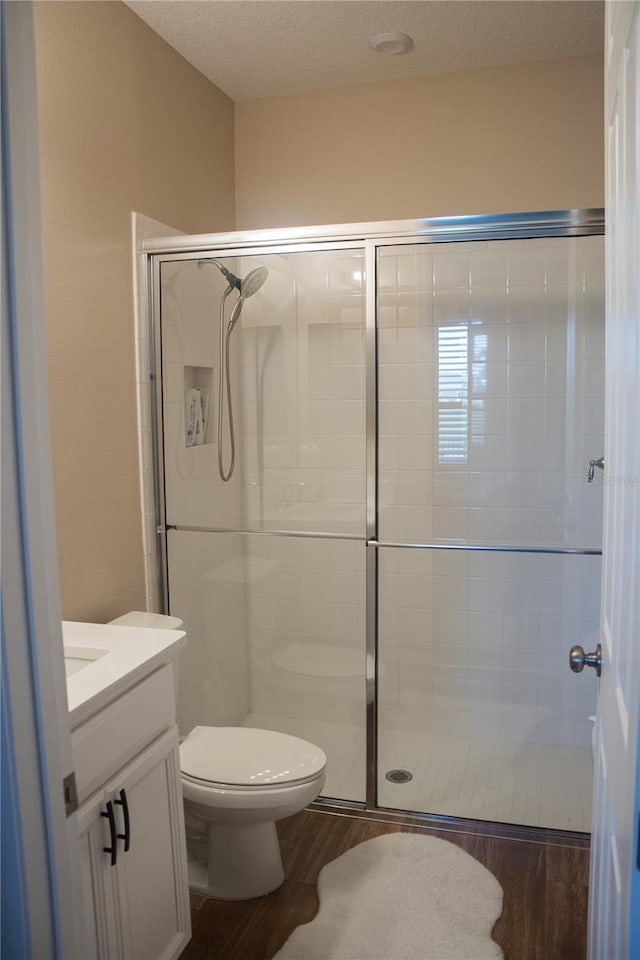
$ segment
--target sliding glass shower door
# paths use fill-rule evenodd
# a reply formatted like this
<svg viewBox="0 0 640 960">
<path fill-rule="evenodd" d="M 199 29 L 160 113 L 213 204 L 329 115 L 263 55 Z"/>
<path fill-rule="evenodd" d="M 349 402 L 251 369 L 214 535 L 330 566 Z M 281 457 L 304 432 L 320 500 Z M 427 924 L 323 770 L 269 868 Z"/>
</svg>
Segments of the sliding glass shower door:
<svg viewBox="0 0 640 960">
<path fill-rule="evenodd" d="M 169 612 L 183 618 L 190 639 L 179 663 L 179 726 L 185 735 L 197 724 L 254 726 L 293 734 L 318 744 L 329 756 L 324 795 L 342 800 L 364 801 L 365 766 L 365 360 L 364 257 L 362 247 L 327 243 L 309 250 L 289 247 L 265 250 L 218 250 L 161 259 L 159 281 L 164 483 Z"/>
<path fill-rule="evenodd" d="M 603 237 L 559 238 L 385 246 L 378 253 L 378 429 L 379 451 L 378 586 L 378 801 L 381 806 L 445 815 L 576 830 L 590 830 L 592 716 L 595 711 L 596 677 L 571 675 L 566 661 L 573 642 L 593 649 L 598 632 L 602 490 L 601 473 L 588 483 L 589 461 L 603 455 Z"/>
<path fill-rule="evenodd" d="M 158 436 L 157 512 L 168 610 L 184 619 L 190 640 L 179 662 L 179 726 L 185 735 L 197 724 L 258 726 L 315 741 L 329 756 L 325 798 L 405 811 L 563 829 L 589 830 L 592 769 L 591 738 L 597 683 L 594 674 L 573 676 L 566 663 L 571 644 L 595 647 L 599 623 L 602 470 L 589 464 L 603 455 L 604 310 L 602 217 L 598 211 L 348 226 L 269 237 L 175 238 L 153 254 Z"/>
</svg>

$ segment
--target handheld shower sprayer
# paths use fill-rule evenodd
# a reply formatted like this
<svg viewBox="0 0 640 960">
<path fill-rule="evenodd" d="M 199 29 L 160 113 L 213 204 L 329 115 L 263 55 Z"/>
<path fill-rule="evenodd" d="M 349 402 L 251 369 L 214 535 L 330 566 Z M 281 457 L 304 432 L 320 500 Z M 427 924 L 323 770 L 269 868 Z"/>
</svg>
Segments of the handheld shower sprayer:
<svg viewBox="0 0 640 960">
<path fill-rule="evenodd" d="M 240 294 L 242 299 L 245 300 L 254 295 L 264 284 L 268 276 L 268 270 L 265 266 L 260 266 L 251 271 L 245 278 L 240 281 Z"/>
<path fill-rule="evenodd" d="M 259 266 L 248 273 L 246 277 L 239 278 L 225 267 L 218 259 L 198 259 L 197 264 L 200 269 L 210 263 L 218 268 L 229 284 L 222 296 L 220 303 L 220 363 L 218 421 L 218 466 L 221 479 L 226 483 L 233 474 L 235 463 L 235 438 L 231 386 L 230 361 L 230 336 L 240 316 L 244 302 L 260 290 L 268 276 L 268 268 Z M 225 392 L 227 401 L 227 414 L 231 452 L 231 458 L 228 470 L 224 468 L 222 447 Z M 225 330 L 224 313 L 225 301 L 234 288 L 238 290 L 238 297 L 234 304 Z"/>
</svg>

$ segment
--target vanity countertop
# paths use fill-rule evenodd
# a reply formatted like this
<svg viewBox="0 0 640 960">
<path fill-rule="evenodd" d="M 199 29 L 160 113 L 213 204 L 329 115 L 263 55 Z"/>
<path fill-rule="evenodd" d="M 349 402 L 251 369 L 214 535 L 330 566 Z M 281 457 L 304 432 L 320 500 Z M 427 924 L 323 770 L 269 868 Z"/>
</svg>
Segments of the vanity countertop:
<svg viewBox="0 0 640 960">
<path fill-rule="evenodd" d="M 186 642 L 185 631 L 65 621 L 62 625 L 65 661 L 75 665 L 67 679 L 68 710 L 71 731 L 163 664 L 173 659 Z"/>
</svg>

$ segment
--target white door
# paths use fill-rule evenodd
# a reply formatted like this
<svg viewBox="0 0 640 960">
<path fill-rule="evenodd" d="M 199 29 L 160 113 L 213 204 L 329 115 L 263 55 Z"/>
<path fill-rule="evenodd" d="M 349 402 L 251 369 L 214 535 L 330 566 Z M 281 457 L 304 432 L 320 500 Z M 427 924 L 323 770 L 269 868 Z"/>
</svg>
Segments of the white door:
<svg viewBox="0 0 640 960">
<path fill-rule="evenodd" d="M 606 347 L 606 422 L 602 605 L 602 668 L 598 713 L 588 952 L 589 960 L 625 960 L 640 957 L 640 884 L 638 822 L 640 795 L 638 787 L 638 735 L 640 688 L 640 531 L 638 502 L 640 498 L 640 226 L 639 203 L 640 125 L 638 121 L 640 76 L 640 22 L 638 2 L 608 2 L 606 10 L 605 45 L 607 274 Z"/>
</svg>

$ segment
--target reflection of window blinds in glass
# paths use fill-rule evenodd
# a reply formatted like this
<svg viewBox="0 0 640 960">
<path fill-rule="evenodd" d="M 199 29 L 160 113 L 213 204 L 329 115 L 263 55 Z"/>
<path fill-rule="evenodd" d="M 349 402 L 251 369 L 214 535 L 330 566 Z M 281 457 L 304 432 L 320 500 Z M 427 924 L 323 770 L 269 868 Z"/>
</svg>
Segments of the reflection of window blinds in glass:
<svg viewBox="0 0 640 960">
<path fill-rule="evenodd" d="M 468 438 L 469 418 L 468 399 L 469 395 L 468 382 L 468 325 L 460 325 L 438 328 L 438 459 L 441 464 L 466 462 L 468 455 Z"/>
</svg>

